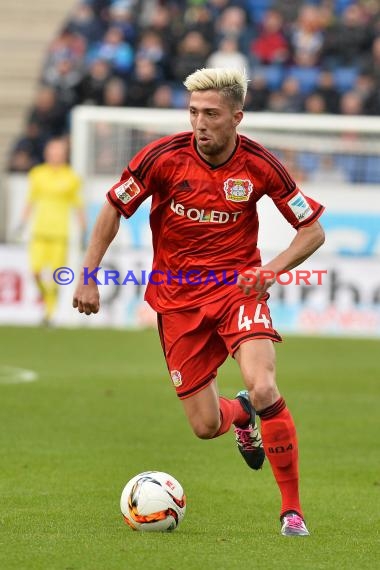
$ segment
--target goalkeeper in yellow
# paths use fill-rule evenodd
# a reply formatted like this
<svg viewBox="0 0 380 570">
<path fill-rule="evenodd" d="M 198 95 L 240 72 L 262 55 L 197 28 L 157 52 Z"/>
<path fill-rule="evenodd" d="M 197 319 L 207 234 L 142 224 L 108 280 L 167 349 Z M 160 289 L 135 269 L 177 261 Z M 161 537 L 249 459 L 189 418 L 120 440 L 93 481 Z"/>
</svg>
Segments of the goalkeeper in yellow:
<svg viewBox="0 0 380 570">
<path fill-rule="evenodd" d="M 85 233 L 85 219 L 81 191 L 81 180 L 68 163 L 68 145 L 66 140 L 57 138 L 48 142 L 45 148 L 44 155 L 45 162 L 32 168 L 29 174 L 29 185 L 27 202 L 22 216 L 21 225 L 25 226 L 31 217 L 31 237 L 29 247 L 30 265 L 44 305 L 44 323 L 49 325 L 57 305 L 58 293 L 58 287 L 52 277 L 54 270 L 66 265 L 68 249 L 70 222 L 70 215 L 72 208 L 76 208 L 83 240 Z"/>
</svg>

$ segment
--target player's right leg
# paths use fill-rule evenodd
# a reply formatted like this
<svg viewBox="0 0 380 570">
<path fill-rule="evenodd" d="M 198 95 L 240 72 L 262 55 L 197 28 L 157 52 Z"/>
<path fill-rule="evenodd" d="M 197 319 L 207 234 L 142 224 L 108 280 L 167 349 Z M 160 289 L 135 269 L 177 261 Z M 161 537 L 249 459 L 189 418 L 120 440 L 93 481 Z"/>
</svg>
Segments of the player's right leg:
<svg viewBox="0 0 380 570">
<path fill-rule="evenodd" d="M 207 313 L 207 308 L 203 307 L 198 309 L 158 315 L 158 325 L 162 347 L 164 352 L 167 364 L 177 395 L 181 400 L 188 420 L 196 436 L 203 439 L 210 439 L 221 435 L 229 430 L 233 424 L 238 425 L 246 425 L 250 419 L 250 414 L 238 399 L 228 399 L 219 396 L 215 379 L 218 367 L 222 364 L 228 355 L 227 349 L 219 336 L 215 331 L 216 326 L 214 321 Z"/>
<path fill-rule="evenodd" d="M 256 340 L 249 340 L 241 344 L 235 356 L 240 368 L 251 399 L 254 403 L 261 421 L 261 428 L 264 448 L 280 491 L 282 500 L 280 514 L 282 528 L 281 533 L 286 536 L 305 536 L 309 534 L 304 521 L 299 494 L 298 447 L 296 429 L 292 416 L 278 390 L 275 378 L 275 367 L 274 350 L 272 342 L 266 338 Z"/>
</svg>

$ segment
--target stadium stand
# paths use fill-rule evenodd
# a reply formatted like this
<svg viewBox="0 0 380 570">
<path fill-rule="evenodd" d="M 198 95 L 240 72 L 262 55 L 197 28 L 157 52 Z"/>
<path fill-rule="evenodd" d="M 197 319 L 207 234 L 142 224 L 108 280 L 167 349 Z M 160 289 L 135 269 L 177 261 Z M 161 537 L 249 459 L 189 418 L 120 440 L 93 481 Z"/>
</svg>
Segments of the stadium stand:
<svg viewBox="0 0 380 570">
<path fill-rule="evenodd" d="M 0 168 L 3 167 L 11 144 L 24 129 L 25 115 L 35 96 L 36 82 L 47 46 L 57 32 L 62 21 L 77 0 L 65 0 L 61 2 L 52 2 L 48 0 L 36 0 L 26 3 L 21 0 L 6 0 L 2 5 L 2 16 L 0 20 L 0 43 L 3 55 L 0 67 L 0 102 L 2 118 L 0 125 Z"/>
<path fill-rule="evenodd" d="M 246 110 L 283 112 L 357 114 L 380 115 L 380 66 L 380 4 L 371 0 L 329 0 L 287 1 L 265 0 L 78 0 L 70 7 L 66 2 L 64 24 L 48 47 L 33 100 L 31 89 L 16 89 L 15 100 L 32 101 L 22 132 L 11 149 L 7 170 L 14 172 L 26 172 L 35 164 L 41 162 L 43 146 L 52 136 L 66 134 L 70 129 L 70 110 L 78 104 L 142 106 L 149 107 L 185 107 L 187 100 L 182 81 L 193 69 L 224 60 L 232 65 L 248 65 L 253 87 L 247 100 Z M 35 20 L 39 24 L 31 37 L 35 42 L 45 18 L 38 18 L 38 11 L 56 4 L 38 0 Z M 27 77 L 37 74 L 35 59 L 32 66 L 25 65 Z M 23 77 L 22 56 L 13 73 Z M 17 0 L 12 5 L 21 7 L 21 0 Z"/>
</svg>

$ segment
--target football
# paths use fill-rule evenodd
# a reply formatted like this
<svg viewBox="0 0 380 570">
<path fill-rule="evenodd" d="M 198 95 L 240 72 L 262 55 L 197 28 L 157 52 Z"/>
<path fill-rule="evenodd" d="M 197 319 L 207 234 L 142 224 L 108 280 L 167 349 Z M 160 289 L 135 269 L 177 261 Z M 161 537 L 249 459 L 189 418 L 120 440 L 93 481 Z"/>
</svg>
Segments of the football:
<svg viewBox="0 0 380 570">
<path fill-rule="evenodd" d="M 120 502 L 121 512 L 125 521 L 132 529 L 142 531 L 173 531 L 183 519 L 186 511 L 186 497 L 180 483 L 172 475 L 158 471 L 148 471 L 139 474 L 128 481 L 122 492 Z"/>
</svg>

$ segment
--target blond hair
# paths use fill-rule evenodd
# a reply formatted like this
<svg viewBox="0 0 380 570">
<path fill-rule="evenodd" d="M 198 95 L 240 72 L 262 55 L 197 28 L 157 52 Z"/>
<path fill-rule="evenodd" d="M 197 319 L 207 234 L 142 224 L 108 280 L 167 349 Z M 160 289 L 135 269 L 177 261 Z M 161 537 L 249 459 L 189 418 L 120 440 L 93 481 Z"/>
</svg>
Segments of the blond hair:
<svg viewBox="0 0 380 570">
<path fill-rule="evenodd" d="M 189 75 L 184 82 L 184 84 L 188 91 L 218 90 L 226 98 L 232 101 L 233 105 L 243 107 L 244 102 L 247 91 L 248 80 L 245 71 L 228 68 L 202 68 Z"/>
</svg>

